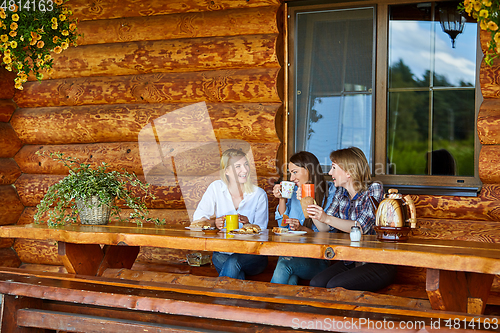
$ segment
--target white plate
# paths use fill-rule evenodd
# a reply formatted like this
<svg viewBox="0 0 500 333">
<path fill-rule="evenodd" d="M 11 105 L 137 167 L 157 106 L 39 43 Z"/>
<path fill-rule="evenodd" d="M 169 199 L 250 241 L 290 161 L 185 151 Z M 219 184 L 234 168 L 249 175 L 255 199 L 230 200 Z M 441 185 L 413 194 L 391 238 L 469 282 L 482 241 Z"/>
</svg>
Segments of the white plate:
<svg viewBox="0 0 500 333">
<path fill-rule="evenodd" d="M 276 235 L 285 236 L 295 236 L 302 235 L 307 233 L 307 231 L 291 231 L 289 230 L 288 232 L 284 233 L 275 233 Z"/>
<path fill-rule="evenodd" d="M 202 228 L 198 228 L 184 227 L 187 229 L 193 231 L 202 231 Z"/>
</svg>

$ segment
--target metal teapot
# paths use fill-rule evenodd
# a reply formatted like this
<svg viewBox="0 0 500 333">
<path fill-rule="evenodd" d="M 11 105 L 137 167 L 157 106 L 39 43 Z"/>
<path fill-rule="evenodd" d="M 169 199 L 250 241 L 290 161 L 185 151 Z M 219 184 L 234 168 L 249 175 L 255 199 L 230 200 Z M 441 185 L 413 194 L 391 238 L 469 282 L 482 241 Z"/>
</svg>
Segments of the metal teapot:
<svg viewBox="0 0 500 333">
<path fill-rule="evenodd" d="M 372 197 L 369 198 L 376 213 L 376 226 L 383 227 L 394 227 L 398 228 L 407 227 L 416 228 L 416 209 L 413 201 L 410 195 L 403 196 L 402 194 L 398 193 L 398 189 L 389 189 L 388 194 L 384 195 L 384 199 L 380 203 Z"/>
</svg>

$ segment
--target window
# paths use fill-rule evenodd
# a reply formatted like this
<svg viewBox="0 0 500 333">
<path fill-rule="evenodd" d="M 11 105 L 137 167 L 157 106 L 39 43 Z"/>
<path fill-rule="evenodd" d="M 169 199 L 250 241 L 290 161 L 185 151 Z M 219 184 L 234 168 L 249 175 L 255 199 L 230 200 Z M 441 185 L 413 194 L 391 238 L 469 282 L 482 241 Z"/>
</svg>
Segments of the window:
<svg viewBox="0 0 500 333">
<path fill-rule="evenodd" d="M 303 6 L 290 1 L 289 8 L 289 132 L 289 155 L 301 150 L 311 151 L 320 159 L 325 172 L 330 168 L 329 154 L 332 150 L 353 146 L 361 147 L 368 159 L 375 179 L 382 181 L 386 187 L 403 187 L 406 193 L 476 195 L 480 186 L 476 163 L 479 150 L 475 121 L 481 98 L 477 85 L 479 64 L 477 23 L 473 19 L 461 17 L 456 10 L 459 2 L 396 3 L 350 2 L 354 7 L 347 7 L 346 3 Z"/>
</svg>

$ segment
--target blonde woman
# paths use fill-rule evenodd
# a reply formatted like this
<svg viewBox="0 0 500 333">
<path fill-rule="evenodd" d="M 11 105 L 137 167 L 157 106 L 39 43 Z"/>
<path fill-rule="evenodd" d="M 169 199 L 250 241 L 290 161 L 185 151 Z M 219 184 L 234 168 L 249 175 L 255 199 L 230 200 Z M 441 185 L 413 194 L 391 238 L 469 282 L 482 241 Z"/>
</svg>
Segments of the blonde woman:
<svg viewBox="0 0 500 333">
<path fill-rule="evenodd" d="M 381 201 L 383 196 L 383 185 L 371 181 L 370 169 L 365 154 L 358 148 L 352 147 L 335 151 L 330 154 L 332 164 L 329 173 L 333 179 L 336 189 L 332 204 L 325 212 L 322 207 L 315 205 L 308 206 L 307 210 L 311 218 L 319 222 L 318 229 L 325 231 L 336 229 L 348 233 L 356 220 L 363 234 L 374 234 L 375 216 L 369 197 L 374 197 L 377 201 Z M 396 270 L 394 266 L 382 264 L 362 263 L 339 261 L 324 270 L 311 279 L 310 286 L 331 288 L 340 287 L 352 290 L 377 291 L 391 284 L 395 276 Z"/>
<path fill-rule="evenodd" d="M 236 149 L 228 149 L 222 155 L 220 166 L 220 172 L 221 180 L 217 180 L 210 184 L 198 205 L 193 217 L 193 221 L 206 220 L 212 221 L 218 229 L 224 228 L 225 215 L 238 214 L 240 226 L 249 223 L 259 225 L 262 230 L 267 229 L 269 216 L 268 207 L 268 197 L 264 190 L 254 185 L 251 178 L 250 167 L 247 156 L 243 151 Z M 245 279 L 245 275 L 253 275 L 261 273 L 267 265 L 268 260 L 266 256 L 220 252 L 214 252 L 212 260 L 220 276 L 224 276 L 241 279 Z M 216 220 L 211 220 L 214 215 Z"/>
</svg>

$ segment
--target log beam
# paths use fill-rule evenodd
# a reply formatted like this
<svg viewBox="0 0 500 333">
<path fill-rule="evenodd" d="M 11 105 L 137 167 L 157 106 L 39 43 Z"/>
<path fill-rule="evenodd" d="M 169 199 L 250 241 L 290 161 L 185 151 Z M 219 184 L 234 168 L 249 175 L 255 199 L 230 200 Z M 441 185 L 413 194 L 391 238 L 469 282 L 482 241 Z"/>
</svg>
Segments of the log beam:
<svg viewBox="0 0 500 333">
<path fill-rule="evenodd" d="M 477 123 L 477 128 L 478 136 L 480 141 L 483 145 L 487 145 L 500 144 L 500 99 L 497 98 L 493 99 L 484 99 L 481 105 L 478 116 Z M 500 85 L 499 90 L 500 92 Z"/>
<path fill-rule="evenodd" d="M 10 158 L 14 157 L 16 153 L 20 150 L 23 145 L 23 143 L 19 138 L 10 123 L 4 123 L 0 122 L 0 158 Z"/>
</svg>

